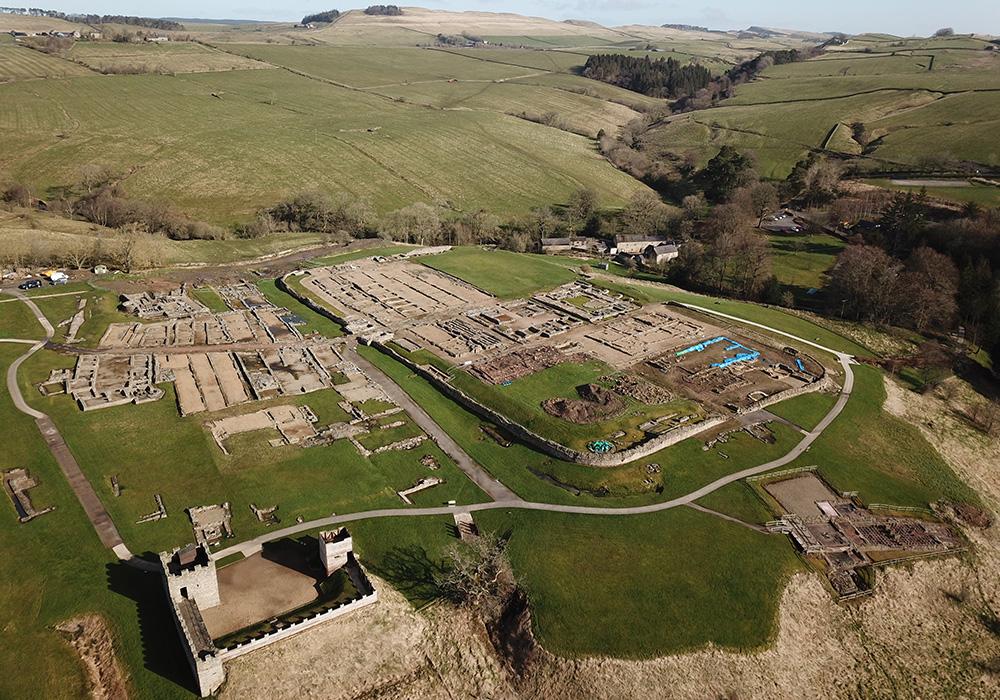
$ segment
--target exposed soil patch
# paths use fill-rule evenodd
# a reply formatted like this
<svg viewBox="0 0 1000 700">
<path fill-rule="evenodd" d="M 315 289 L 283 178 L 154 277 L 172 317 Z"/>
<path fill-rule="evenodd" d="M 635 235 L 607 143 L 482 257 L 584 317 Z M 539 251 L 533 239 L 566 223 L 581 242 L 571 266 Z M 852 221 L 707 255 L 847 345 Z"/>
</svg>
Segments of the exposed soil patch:
<svg viewBox="0 0 1000 700">
<path fill-rule="evenodd" d="M 86 671 L 91 698 L 98 700 L 126 700 L 128 696 L 126 679 L 114 653 L 112 636 L 104 619 L 97 615 L 87 615 L 62 622 L 56 628 L 76 651 Z"/>
<path fill-rule="evenodd" d="M 573 399 L 557 398 L 547 399 L 542 402 L 542 408 L 551 415 L 578 424 L 586 424 L 602 421 L 621 413 L 625 408 L 625 401 L 613 391 L 595 384 L 587 384 L 577 387 L 577 392 L 581 399 Z"/>
</svg>

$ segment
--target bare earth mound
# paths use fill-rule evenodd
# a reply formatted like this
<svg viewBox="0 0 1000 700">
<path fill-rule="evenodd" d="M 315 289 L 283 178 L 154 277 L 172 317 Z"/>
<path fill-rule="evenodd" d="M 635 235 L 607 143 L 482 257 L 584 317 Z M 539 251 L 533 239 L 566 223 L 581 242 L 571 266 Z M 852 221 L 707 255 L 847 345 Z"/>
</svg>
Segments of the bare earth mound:
<svg viewBox="0 0 1000 700">
<path fill-rule="evenodd" d="M 126 681 L 120 666 L 114 653 L 112 636 L 103 618 L 96 615 L 87 615 L 62 622 L 56 628 L 67 640 L 77 653 L 86 671 L 91 697 L 95 700 L 126 700 L 128 696 Z"/>
<path fill-rule="evenodd" d="M 612 391 L 596 384 L 586 384 L 576 388 L 581 399 L 569 399 L 559 398 L 547 399 L 542 402 L 542 408 L 550 415 L 578 424 L 584 424 L 598 422 L 609 418 L 622 412 L 625 407 L 624 401 Z"/>
</svg>

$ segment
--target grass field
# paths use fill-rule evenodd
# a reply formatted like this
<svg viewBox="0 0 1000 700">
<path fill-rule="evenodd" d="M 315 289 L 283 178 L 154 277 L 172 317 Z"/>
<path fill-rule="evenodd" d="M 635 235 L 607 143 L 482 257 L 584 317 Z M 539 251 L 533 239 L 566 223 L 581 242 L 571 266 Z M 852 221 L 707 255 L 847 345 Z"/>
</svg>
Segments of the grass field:
<svg viewBox="0 0 1000 700">
<path fill-rule="evenodd" d="M 795 234 L 767 233 L 772 255 L 773 272 L 781 284 L 792 291 L 799 298 L 806 296 L 806 292 L 811 289 L 821 289 L 825 284 L 825 275 L 835 264 L 837 255 L 844 249 L 845 243 L 840 239 L 827 234 Z"/>
<path fill-rule="evenodd" d="M 823 392 L 813 392 L 784 400 L 767 408 L 770 413 L 786 419 L 806 430 L 812 430 L 832 408 L 836 400 L 836 395 Z"/>
<path fill-rule="evenodd" d="M 384 48 L 374 52 L 367 48 L 314 46 L 226 45 L 226 49 L 275 65 L 286 67 L 352 87 L 369 88 L 428 81 L 445 81 L 455 79 L 489 82 L 494 80 L 509 79 L 530 72 L 520 67 L 469 58 L 457 54 L 421 48 Z"/>
<path fill-rule="evenodd" d="M 643 186 L 602 159 L 586 138 L 492 112 L 428 110 L 276 70 L 190 74 L 176 77 L 150 75 L 101 77 L 38 82 L 30 93 L 0 84 L 0 156 L 12 174 L 41 192 L 77 182 L 79 162 L 105 163 L 123 171 L 135 168 L 126 185 L 133 196 L 171 201 L 178 209 L 221 224 L 244 219 L 260 207 L 302 190 L 340 191 L 364 200 L 385 212 L 420 200 L 460 208 L 485 208 L 504 214 L 525 211 L 535 206 L 563 202 L 579 187 L 594 187 L 605 206 L 618 206 Z M 236 131 L 227 127 L 236 120 L 244 127 Z M 170 134 L 169 144 L 161 144 L 162 134 Z M 54 131 L 64 137 L 55 141 L 49 137 Z"/>
<path fill-rule="evenodd" d="M 44 78 L 59 78 L 92 75 L 91 71 L 70 61 L 20 46 L 0 45 L 0 83 L 11 81 Z"/>
<path fill-rule="evenodd" d="M 887 47 L 882 53 L 863 53 L 864 44 L 855 47 L 851 50 L 822 55 L 810 61 L 774 66 L 764 71 L 760 78 L 738 88 L 736 96 L 711 111 L 678 116 L 648 134 L 649 144 L 671 153 L 693 153 L 702 163 L 725 144 L 756 151 L 759 171 L 767 177 L 783 178 L 808 150 L 826 146 L 839 153 L 860 153 L 862 145 L 853 141 L 848 127 L 857 121 L 865 124 L 873 142 L 867 145 L 867 155 L 889 168 L 910 169 L 921 165 L 929 154 L 994 166 L 1000 163 L 1000 152 L 993 137 L 997 127 L 997 90 L 1000 86 L 1000 56 L 988 51 L 969 51 L 948 39 L 923 40 L 917 44 Z M 826 144 L 826 137 L 836 128 L 839 137 Z M 985 42 L 971 40 L 981 50 Z"/>
<path fill-rule="evenodd" d="M 527 297 L 541 290 L 549 289 L 574 280 L 577 276 L 575 272 L 545 256 L 513 253 L 501 250 L 489 250 L 476 247 L 457 247 L 445 253 L 420 259 L 421 263 L 464 280 L 489 293 L 503 299 Z"/>
<path fill-rule="evenodd" d="M 222 299 L 214 288 L 210 286 L 204 286 L 190 289 L 190 295 L 203 304 L 212 312 L 227 312 L 229 308 Z"/>
<path fill-rule="evenodd" d="M 117 73 L 126 72 L 171 74 L 268 68 L 266 64 L 250 59 L 236 56 L 193 42 L 172 41 L 168 43 L 133 43 L 127 44 L 108 42 L 82 42 L 75 44 L 68 54 L 68 58 L 102 73 Z"/>
<path fill-rule="evenodd" d="M 44 331 L 28 307 L 20 301 L 7 301 L 13 297 L 5 295 L 0 295 L 0 323 L 0 338 L 12 338 L 33 340 L 44 338 Z"/>
<path fill-rule="evenodd" d="M 747 651 L 770 642 L 776 630 L 776 612 L 786 578 L 802 568 L 787 538 L 761 534 L 689 509 L 681 508 L 650 515 L 628 517 L 574 516 L 523 511 L 492 511 L 476 515 L 480 529 L 511 533 L 510 552 L 515 573 L 529 595 L 536 635 L 548 650 L 563 656 L 605 656 L 646 658 L 693 649 L 707 644 Z"/>
<path fill-rule="evenodd" d="M 5 564 L 0 570 L 0 624 L 5 642 L 0 645 L 0 666 L 13 672 L 0 674 L 0 698 L 69 698 L 87 696 L 87 686 L 82 665 L 54 627 L 66 619 L 87 613 L 99 613 L 109 624 L 115 639 L 115 650 L 136 696 L 154 698 L 191 697 L 177 681 L 188 677 L 187 667 L 173 638 L 153 631 L 173 628 L 162 601 L 159 581 L 118 564 L 113 554 L 103 548 L 30 417 L 15 411 L 4 386 L 0 386 L 0 424 L 18 439 L 4 441 L 4 467 L 26 467 L 41 484 L 30 493 L 37 507 L 55 506 L 56 510 L 23 525 L 17 523 L 8 497 L 0 507 L 0 556 Z M 0 345 L 0 372 L 25 349 L 21 347 Z"/>
<path fill-rule="evenodd" d="M 925 192 L 930 197 L 961 203 L 972 202 L 986 208 L 1000 206 L 1000 187 L 973 182 L 965 186 L 945 187 L 926 187 L 897 185 L 886 179 L 866 180 L 867 183 L 897 191 L 918 193 Z"/>
<path fill-rule="evenodd" d="M 840 491 L 858 491 L 864 502 L 923 507 L 941 498 L 977 503 L 979 499 L 973 490 L 959 479 L 948 465 L 916 428 L 882 410 L 885 394 L 881 371 L 867 366 L 856 366 L 855 383 L 851 399 L 842 414 L 794 465 L 817 465 L 821 474 Z"/>
</svg>

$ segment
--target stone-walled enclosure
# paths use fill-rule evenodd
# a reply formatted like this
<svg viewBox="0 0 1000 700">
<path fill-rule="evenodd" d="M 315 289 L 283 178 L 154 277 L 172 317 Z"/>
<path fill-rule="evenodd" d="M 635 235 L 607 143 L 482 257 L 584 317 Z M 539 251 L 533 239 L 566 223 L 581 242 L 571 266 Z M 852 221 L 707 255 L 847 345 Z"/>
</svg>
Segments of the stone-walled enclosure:
<svg viewBox="0 0 1000 700">
<path fill-rule="evenodd" d="M 280 614 L 277 623 L 259 631 L 257 627 L 238 641 L 223 647 L 216 646 L 202 613 L 227 603 L 221 594 L 216 564 L 203 545 L 193 545 L 160 554 L 164 585 L 173 617 L 199 693 L 203 698 L 215 694 L 225 681 L 225 662 L 377 602 L 378 595 L 364 570 L 353 555 L 352 539 L 345 528 L 336 531 L 319 533 L 319 557 L 328 576 L 342 570 L 346 573 L 356 594 L 348 600 L 340 600 L 312 607 L 300 616 L 283 619 Z M 275 585 L 271 580 L 260 581 L 261 586 Z"/>
</svg>

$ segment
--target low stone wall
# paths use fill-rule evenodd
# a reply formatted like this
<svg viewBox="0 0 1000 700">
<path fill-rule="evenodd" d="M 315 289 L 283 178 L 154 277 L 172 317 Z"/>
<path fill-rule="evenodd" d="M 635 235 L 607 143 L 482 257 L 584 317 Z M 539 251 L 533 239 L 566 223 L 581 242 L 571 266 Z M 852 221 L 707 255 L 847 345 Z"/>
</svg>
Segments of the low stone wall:
<svg viewBox="0 0 1000 700">
<path fill-rule="evenodd" d="M 377 592 L 373 590 L 368 595 L 364 595 L 349 602 L 322 612 L 318 612 L 303 621 L 247 641 L 234 647 L 221 650 L 218 655 L 222 661 L 229 661 L 236 658 L 297 634 L 310 628 L 352 612 L 377 602 L 378 596 Z"/>
<path fill-rule="evenodd" d="M 373 343 L 373 347 L 406 366 L 429 382 L 451 399 L 479 417 L 499 426 L 518 440 L 539 451 L 561 460 L 594 467 L 616 467 L 641 459 L 684 440 L 725 423 L 729 418 L 716 416 L 700 422 L 676 429 L 628 449 L 617 452 L 602 454 L 582 453 L 538 435 L 493 409 L 484 405 L 441 377 L 440 373 L 430 367 L 418 364 L 384 344 Z"/>
<path fill-rule="evenodd" d="M 821 391 L 833 388 L 834 384 L 828 375 L 823 378 L 817 381 L 797 387 L 786 390 L 766 397 L 741 410 L 741 414 L 751 413 L 791 398 L 805 394 Z"/>
<path fill-rule="evenodd" d="M 286 283 L 286 278 L 296 276 L 304 276 L 307 271 L 303 270 L 295 270 L 278 278 L 275 283 L 277 288 L 293 297 L 315 312 L 335 322 L 343 327 L 347 327 L 347 321 L 316 302 L 308 296 L 300 293 Z"/>
</svg>

